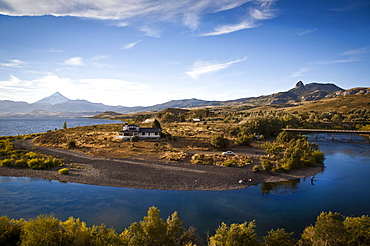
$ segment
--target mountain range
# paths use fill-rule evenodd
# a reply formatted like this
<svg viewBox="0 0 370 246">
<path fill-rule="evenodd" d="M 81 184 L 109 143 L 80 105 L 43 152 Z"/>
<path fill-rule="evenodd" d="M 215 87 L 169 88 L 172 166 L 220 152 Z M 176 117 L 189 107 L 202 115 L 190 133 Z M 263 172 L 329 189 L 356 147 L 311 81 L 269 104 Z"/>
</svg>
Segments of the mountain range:
<svg viewBox="0 0 370 246">
<path fill-rule="evenodd" d="M 300 80 L 293 88 L 284 92 L 280 92 L 269 95 L 254 97 L 243 98 L 225 101 L 211 101 L 196 99 L 173 100 L 165 103 L 146 107 L 142 106 L 133 107 L 117 106 L 110 106 L 99 103 L 94 103 L 84 100 L 71 100 L 57 92 L 52 95 L 42 99 L 34 103 L 20 102 L 5 100 L 0 100 L 0 118 L 49 118 L 72 117 L 89 117 L 105 111 L 112 111 L 120 113 L 129 113 L 151 111 L 160 111 L 169 108 L 192 108 L 201 107 L 224 106 L 242 105 L 255 106 L 283 104 L 294 104 L 322 99 L 326 97 L 335 97 L 344 94 L 348 94 L 361 93 L 353 89 L 349 90 L 345 90 L 331 83 L 324 84 L 320 83 L 310 83 L 305 85 Z M 369 88 L 357 88 L 365 91 L 370 94 Z"/>
</svg>

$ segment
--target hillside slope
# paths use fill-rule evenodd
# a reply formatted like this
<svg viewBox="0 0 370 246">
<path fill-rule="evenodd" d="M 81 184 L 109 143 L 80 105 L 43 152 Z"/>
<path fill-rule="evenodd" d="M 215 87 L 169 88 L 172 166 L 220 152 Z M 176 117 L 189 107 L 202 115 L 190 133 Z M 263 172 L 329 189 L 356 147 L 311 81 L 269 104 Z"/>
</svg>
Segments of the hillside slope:
<svg viewBox="0 0 370 246">
<path fill-rule="evenodd" d="M 370 109 L 370 94 L 360 95 L 355 94 L 353 95 L 344 96 L 338 97 L 328 98 L 320 100 L 307 103 L 303 105 L 293 107 L 285 108 L 285 111 L 290 112 L 297 111 L 302 114 L 313 112 L 326 113 L 331 112 L 335 112 L 345 114 L 354 109 L 359 109 L 363 108 Z"/>
</svg>

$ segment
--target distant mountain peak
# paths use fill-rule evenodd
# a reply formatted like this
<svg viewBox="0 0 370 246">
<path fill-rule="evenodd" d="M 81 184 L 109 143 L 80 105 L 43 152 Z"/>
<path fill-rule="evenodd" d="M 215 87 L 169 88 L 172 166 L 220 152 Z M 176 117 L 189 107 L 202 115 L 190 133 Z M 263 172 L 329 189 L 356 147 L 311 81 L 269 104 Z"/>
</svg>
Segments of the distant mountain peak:
<svg viewBox="0 0 370 246">
<path fill-rule="evenodd" d="M 69 99 L 61 94 L 62 93 L 56 92 L 50 96 L 44 98 L 34 103 L 43 104 L 51 104 L 53 105 L 66 102 L 70 100 L 71 99 Z"/>
<path fill-rule="evenodd" d="M 296 83 L 296 87 L 304 87 L 304 85 L 302 81 L 300 81 Z"/>
</svg>

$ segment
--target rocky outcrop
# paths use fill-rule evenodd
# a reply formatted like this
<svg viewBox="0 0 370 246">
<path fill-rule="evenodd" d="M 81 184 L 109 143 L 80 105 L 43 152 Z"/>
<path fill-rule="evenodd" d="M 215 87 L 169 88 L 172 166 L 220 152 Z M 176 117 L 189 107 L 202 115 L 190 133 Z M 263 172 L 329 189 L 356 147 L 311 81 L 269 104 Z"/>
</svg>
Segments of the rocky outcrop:
<svg viewBox="0 0 370 246">
<path fill-rule="evenodd" d="M 347 90 L 339 91 L 331 93 L 325 96 L 325 98 L 332 98 L 344 96 L 353 95 L 363 95 L 370 94 L 370 88 L 361 87 L 359 88 L 355 88 Z"/>
</svg>

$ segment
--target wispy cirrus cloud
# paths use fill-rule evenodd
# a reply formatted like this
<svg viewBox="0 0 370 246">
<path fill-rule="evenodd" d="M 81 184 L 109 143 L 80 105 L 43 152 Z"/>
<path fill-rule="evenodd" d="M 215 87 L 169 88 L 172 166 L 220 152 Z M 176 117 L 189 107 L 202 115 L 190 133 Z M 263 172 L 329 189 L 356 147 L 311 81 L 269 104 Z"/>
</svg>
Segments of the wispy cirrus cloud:
<svg viewBox="0 0 370 246">
<path fill-rule="evenodd" d="M 369 48 L 367 47 L 362 47 L 364 48 L 355 49 L 346 51 L 340 54 L 339 53 L 338 59 L 327 60 L 323 60 L 314 62 L 314 64 L 321 65 L 325 65 L 339 63 L 346 63 L 355 62 L 360 60 L 362 56 L 369 52 Z"/>
<path fill-rule="evenodd" d="M 186 73 L 187 75 L 193 79 L 198 79 L 201 75 L 218 71 L 226 68 L 232 65 L 232 64 L 239 63 L 244 61 L 248 58 L 246 56 L 245 58 L 237 59 L 232 61 L 226 62 L 221 62 L 223 63 L 217 62 L 201 61 L 195 62 L 191 69 L 187 72 Z"/>
<path fill-rule="evenodd" d="M 246 14 L 239 22 L 232 24 L 227 24 L 215 27 L 213 31 L 207 32 L 200 35 L 202 36 L 215 36 L 227 34 L 234 32 L 257 27 L 261 25 L 261 21 L 271 19 L 277 17 L 276 10 L 272 7 L 277 0 L 257 0 L 252 2 L 256 5 L 249 8 Z"/>
<path fill-rule="evenodd" d="M 160 29 L 156 28 L 149 27 L 147 26 L 142 26 L 140 29 L 141 31 L 145 33 L 146 36 L 160 38 L 160 37 L 162 33 L 162 31 Z"/>
<path fill-rule="evenodd" d="M 84 65 L 83 60 L 83 58 L 81 57 L 73 57 L 64 61 L 64 64 L 70 66 L 80 66 Z"/>
<path fill-rule="evenodd" d="M 247 21 L 243 21 L 243 22 L 237 24 L 233 24 L 216 27 L 213 31 L 206 33 L 205 33 L 200 36 L 216 36 L 230 33 L 246 29 L 253 28 L 257 27 L 259 25 L 255 23 Z"/>
<path fill-rule="evenodd" d="M 313 29 L 302 30 L 304 31 L 301 30 L 296 33 L 301 36 L 309 34 L 314 32 L 318 29 L 316 28 L 311 28 Z"/>
<path fill-rule="evenodd" d="M 0 63 L 0 67 L 7 68 L 20 68 L 24 66 L 25 64 L 26 63 L 22 61 L 17 59 L 11 59 L 6 62 Z"/>
<path fill-rule="evenodd" d="M 318 61 L 313 63 L 313 64 L 320 65 L 325 65 L 339 63 L 348 63 L 358 61 L 358 58 L 352 57 L 348 57 L 350 58 L 342 59 L 325 60 Z"/>
<path fill-rule="evenodd" d="M 330 9 L 333 11 L 340 12 L 347 12 L 356 10 L 363 7 L 364 6 L 366 6 L 370 4 L 368 1 L 360 0 L 361 1 L 356 1 L 352 3 L 342 7 L 334 8 Z"/>
<path fill-rule="evenodd" d="M 150 23 L 161 23 L 166 22 L 175 23 L 179 23 L 193 30 L 197 29 L 202 22 L 202 18 L 206 15 L 226 11 L 240 7 L 247 3 L 251 5 L 247 12 L 246 17 L 237 24 L 226 23 L 215 28 L 214 30 L 223 30 L 227 33 L 233 30 L 240 30 L 258 26 L 255 21 L 267 20 L 275 17 L 275 13 L 272 7 L 271 7 L 276 0 L 224 0 L 220 1 L 202 0 L 187 0 L 183 1 L 173 0 L 142 0 L 130 1 L 112 0 L 108 1 L 94 0 L 55 1 L 43 0 L 2 0 L 2 5 L 0 5 L 0 14 L 12 16 L 41 16 L 45 15 L 62 16 L 71 16 L 85 18 L 89 18 L 116 22 L 116 26 L 126 26 L 136 24 L 148 35 L 156 37 L 160 35 L 158 31 L 153 33 L 153 30 L 149 30 L 146 24 L 150 19 Z M 221 32 L 212 31 L 213 35 L 220 35 Z M 233 29 L 231 25 L 235 26 Z"/>
<path fill-rule="evenodd" d="M 141 42 L 141 40 L 138 40 L 138 41 L 127 44 L 122 47 L 122 49 L 130 49 L 137 45 L 137 44 Z"/>
<path fill-rule="evenodd" d="M 369 53 L 369 47 L 362 47 L 364 48 L 355 49 L 346 51 L 341 54 L 341 55 L 348 56 L 359 56 L 364 54 Z"/>
<path fill-rule="evenodd" d="M 290 75 L 289 78 L 301 77 L 306 73 L 312 70 L 312 68 L 308 67 L 304 67 L 295 72 Z"/>
</svg>

